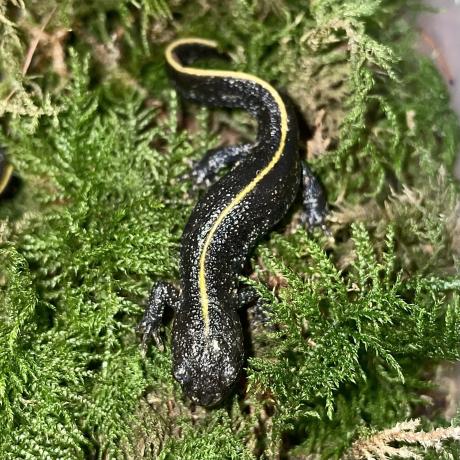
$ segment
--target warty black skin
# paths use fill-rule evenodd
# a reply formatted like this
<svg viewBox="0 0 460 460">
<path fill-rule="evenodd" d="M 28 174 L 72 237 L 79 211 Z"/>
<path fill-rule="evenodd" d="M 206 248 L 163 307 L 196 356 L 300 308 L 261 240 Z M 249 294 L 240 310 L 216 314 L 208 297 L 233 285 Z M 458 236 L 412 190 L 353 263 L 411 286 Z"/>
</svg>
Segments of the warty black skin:
<svg viewBox="0 0 460 460">
<path fill-rule="evenodd" d="M 153 288 L 144 317 L 140 324 L 144 343 L 151 338 L 159 341 L 158 331 L 165 306 L 173 307 L 175 313 L 172 333 L 173 355 L 173 375 L 190 398 L 200 405 L 211 406 L 218 404 L 230 391 L 242 370 L 244 355 L 242 327 L 236 311 L 252 297 L 247 287 L 241 287 L 238 279 L 249 254 L 257 241 L 285 215 L 295 199 L 302 183 L 302 173 L 308 189 L 304 194 L 308 215 L 303 220 L 312 225 L 322 225 L 326 211 L 326 203 L 322 189 L 306 165 L 301 165 L 298 150 L 298 130 L 293 109 L 285 103 L 271 86 L 250 75 L 231 72 L 204 72 L 187 66 L 198 57 L 221 56 L 213 45 L 201 39 L 185 39 L 174 42 L 166 53 L 168 73 L 178 92 L 187 100 L 213 107 L 241 108 L 252 114 L 259 124 L 256 143 L 212 149 L 196 166 L 191 175 L 196 184 L 211 184 L 206 193 L 196 204 L 183 231 L 180 254 L 180 292 L 167 283 L 159 282 Z M 216 182 L 215 177 L 222 168 L 232 166 L 231 170 Z M 207 302 L 203 300 L 205 291 Z"/>
</svg>

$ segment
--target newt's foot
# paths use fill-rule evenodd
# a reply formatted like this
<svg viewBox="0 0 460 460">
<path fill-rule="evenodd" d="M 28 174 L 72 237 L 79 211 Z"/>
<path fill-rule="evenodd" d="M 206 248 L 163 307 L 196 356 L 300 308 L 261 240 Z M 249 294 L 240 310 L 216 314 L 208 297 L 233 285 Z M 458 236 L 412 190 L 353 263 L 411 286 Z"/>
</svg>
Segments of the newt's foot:
<svg viewBox="0 0 460 460">
<path fill-rule="evenodd" d="M 180 301 L 180 296 L 178 290 L 173 286 L 171 284 L 159 281 L 153 287 L 149 297 L 143 318 L 135 330 L 142 334 L 141 345 L 145 353 L 148 343 L 152 340 L 154 341 L 157 347 L 163 350 L 163 345 L 160 333 L 164 311 L 165 307 L 176 309 Z"/>
<path fill-rule="evenodd" d="M 302 224 L 307 230 L 311 230 L 315 228 L 321 228 L 326 234 L 330 234 L 330 233 L 326 226 L 326 217 L 329 211 L 325 192 L 318 178 L 313 174 L 304 162 L 302 165 L 302 185 L 303 211 L 300 218 Z"/>
<path fill-rule="evenodd" d="M 148 308 L 145 313 L 143 318 L 136 328 L 136 332 L 142 334 L 141 341 L 141 346 L 144 352 L 146 351 L 149 342 L 153 341 L 158 348 L 162 350 L 163 346 L 160 333 L 160 324 L 153 318 L 149 314 Z"/>
</svg>

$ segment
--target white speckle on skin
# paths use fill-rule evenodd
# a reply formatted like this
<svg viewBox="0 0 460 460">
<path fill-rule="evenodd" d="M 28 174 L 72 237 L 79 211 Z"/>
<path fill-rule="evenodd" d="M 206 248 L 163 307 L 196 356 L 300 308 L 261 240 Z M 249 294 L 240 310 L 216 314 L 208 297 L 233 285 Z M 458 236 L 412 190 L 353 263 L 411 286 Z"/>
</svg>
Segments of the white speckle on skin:
<svg viewBox="0 0 460 460">
<path fill-rule="evenodd" d="M 215 352 L 218 352 L 220 349 L 219 343 L 217 339 L 213 339 L 212 342 L 212 347 Z"/>
</svg>

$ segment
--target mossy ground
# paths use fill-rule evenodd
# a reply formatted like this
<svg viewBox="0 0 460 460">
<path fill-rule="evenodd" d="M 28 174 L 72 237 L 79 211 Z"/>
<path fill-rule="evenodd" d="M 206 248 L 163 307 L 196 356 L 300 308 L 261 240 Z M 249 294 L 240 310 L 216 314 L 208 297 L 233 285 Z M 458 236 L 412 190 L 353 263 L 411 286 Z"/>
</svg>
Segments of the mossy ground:
<svg viewBox="0 0 460 460">
<path fill-rule="evenodd" d="M 0 407 L 0 450 L 2 458 L 158 458 L 162 459 L 291 458 L 362 458 L 362 442 L 412 417 L 423 417 L 424 443 L 407 444 L 405 437 L 391 438 L 397 454 L 381 446 L 371 454 L 413 458 L 457 458 L 456 432 L 443 417 L 443 404 L 432 381 L 435 367 L 444 360 L 458 361 L 460 339 L 458 186 L 451 173 L 459 139 L 458 121 L 449 108 L 446 87 L 431 62 L 413 51 L 414 31 L 410 21 L 420 4 L 401 0 L 231 1 L 106 0 L 99 2 L 1 0 L 0 5 L 0 111 L 3 115 L 1 139 L 23 184 L 14 198 L 1 202 Z M 250 349 L 246 372 L 235 395 L 219 409 L 207 410 L 190 405 L 171 376 L 169 322 L 165 324 L 165 351 L 152 347 L 143 358 L 135 330 L 152 283 L 159 278 L 177 282 L 177 257 L 181 231 L 196 198 L 189 193 L 190 184 L 178 179 L 209 148 L 254 137 L 254 122 L 246 114 L 222 110 L 210 111 L 178 101 L 165 75 L 162 52 L 172 38 L 191 35 L 214 38 L 232 55 L 232 66 L 271 81 L 292 96 L 303 119 L 300 150 L 326 187 L 331 208 L 328 225 L 333 236 L 306 232 L 296 226 L 296 208 L 258 247 L 251 259 L 254 274 L 246 281 L 255 285 L 269 306 L 271 327 L 251 326 L 251 312 L 243 314 Z M 443 429 L 438 446 L 433 440 L 435 427 Z"/>
</svg>

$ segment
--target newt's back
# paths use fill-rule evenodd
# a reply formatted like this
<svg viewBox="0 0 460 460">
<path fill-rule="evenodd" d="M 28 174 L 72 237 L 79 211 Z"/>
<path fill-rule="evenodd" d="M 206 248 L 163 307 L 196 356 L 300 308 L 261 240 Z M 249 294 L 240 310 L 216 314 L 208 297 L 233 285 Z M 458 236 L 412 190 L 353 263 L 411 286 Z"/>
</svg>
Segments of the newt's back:
<svg viewBox="0 0 460 460">
<path fill-rule="evenodd" d="M 240 72 L 201 69 L 186 66 L 200 56 L 219 55 L 214 42 L 198 39 L 182 39 L 171 44 L 166 51 L 168 71 L 178 90 L 185 98 L 209 106 L 234 107 L 242 108 L 254 115 L 258 122 L 258 135 L 256 143 L 245 154 L 231 171 L 212 186 L 196 205 L 184 230 L 181 249 L 181 279 L 185 300 L 184 309 L 201 310 L 206 333 L 212 328 L 213 309 L 236 308 L 232 294 L 239 274 L 250 250 L 259 239 L 284 216 L 295 198 L 300 183 L 300 167 L 297 148 L 297 128 L 295 120 L 280 95 L 271 85 L 257 77 Z"/>
</svg>

